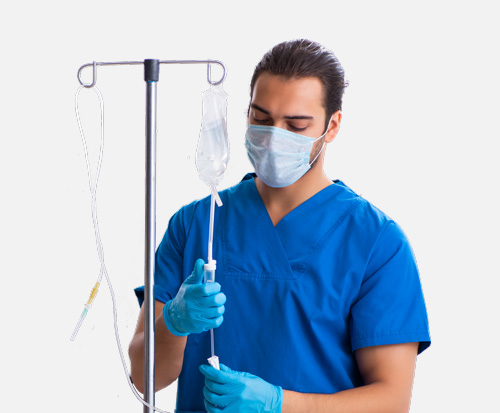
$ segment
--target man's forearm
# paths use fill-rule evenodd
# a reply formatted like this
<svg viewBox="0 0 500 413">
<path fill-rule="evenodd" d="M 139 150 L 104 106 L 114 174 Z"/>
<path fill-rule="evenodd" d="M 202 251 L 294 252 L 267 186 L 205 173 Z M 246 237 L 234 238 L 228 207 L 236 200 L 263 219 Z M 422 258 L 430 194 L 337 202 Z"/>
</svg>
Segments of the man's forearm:
<svg viewBox="0 0 500 413">
<path fill-rule="evenodd" d="M 308 412 L 312 413 L 317 412 L 325 412 L 334 413 L 338 412 L 347 413 L 407 413 L 409 409 L 411 393 L 410 394 L 386 383 L 372 383 L 372 384 L 332 394 L 308 394 L 284 390 L 283 395 L 282 413 Z"/>
<path fill-rule="evenodd" d="M 169 385 L 177 379 L 182 369 L 184 351 L 187 339 L 184 337 L 175 336 L 168 331 L 164 322 L 162 312 L 156 309 L 155 332 L 155 391 L 161 390 Z M 142 394 L 144 387 L 144 332 L 140 331 L 135 334 L 129 346 L 129 355 L 131 362 L 131 376 L 135 386 Z"/>
</svg>

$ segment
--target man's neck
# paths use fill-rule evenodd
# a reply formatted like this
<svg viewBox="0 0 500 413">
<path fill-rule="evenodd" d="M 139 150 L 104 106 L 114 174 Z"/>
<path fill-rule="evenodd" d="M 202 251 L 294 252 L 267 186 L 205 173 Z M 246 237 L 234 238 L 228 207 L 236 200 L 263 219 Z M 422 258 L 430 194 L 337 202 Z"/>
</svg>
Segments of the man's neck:
<svg viewBox="0 0 500 413">
<path fill-rule="evenodd" d="M 275 188 L 267 186 L 258 178 L 255 179 L 256 187 L 265 205 L 272 222 L 276 226 L 280 220 L 290 212 L 316 194 L 333 183 L 323 174 L 322 165 L 317 164 L 295 183 L 286 187 L 280 188 Z"/>
</svg>

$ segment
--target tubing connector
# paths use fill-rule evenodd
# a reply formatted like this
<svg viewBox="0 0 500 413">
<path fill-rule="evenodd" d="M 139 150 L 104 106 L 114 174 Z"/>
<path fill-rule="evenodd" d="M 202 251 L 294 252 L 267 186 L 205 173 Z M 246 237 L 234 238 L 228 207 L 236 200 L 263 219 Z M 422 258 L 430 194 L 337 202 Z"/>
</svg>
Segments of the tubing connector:
<svg viewBox="0 0 500 413">
<path fill-rule="evenodd" d="M 89 299 L 85 305 L 84 304 L 84 309 L 70 339 L 72 341 L 74 341 L 79 330 L 88 312 L 92 305 L 92 303 L 97 295 L 100 282 L 97 282 L 93 289 L 92 290 Z"/>
<path fill-rule="evenodd" d="M 98 292 L 98 289 L 100 284 L 98 281 L 91 292 L 89 299 L 86 305 L 90 307 L 96 296 Z"/>
<path fill-rule="evenodd" d="M 204 271 L 215 271 L 216 269 L 216 260 L 210 260 L 208 263 L 204 264 Z"/>
<path fill-rule="evenodd" d="M 213 356 L 207 359 L 208 363 L 213 367 L 218 370 L 220 370 L 219 360 L 218 356 L 214 356 L 216 355 Z"/>
</svg>

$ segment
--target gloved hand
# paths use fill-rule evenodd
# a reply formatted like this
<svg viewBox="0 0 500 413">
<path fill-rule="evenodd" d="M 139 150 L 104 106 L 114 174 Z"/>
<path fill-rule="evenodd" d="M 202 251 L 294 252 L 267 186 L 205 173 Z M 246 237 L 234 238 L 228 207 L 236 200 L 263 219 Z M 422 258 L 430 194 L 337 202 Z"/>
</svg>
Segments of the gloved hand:
<svg viewBox="0 0 500 413">
<path fill-rule="evenodd" d="M 276 413 L 281 412 L 283 396 L 283 391 L 281 387 L 273 385 L 254 375 L 247 373 L 234 371 L 220 363 L 220 371 L 208 365 L 201 365 L 200 370 L 205 376 L 205 386 L 203 390 L 205 399 L 205 407 L 209 413 L 222 412 L 226 413 L 263 412 Z"/>
<path fill-rule="evenodd" d="M 180 336 L 185 336 L 191 333 L 200 333 L 219 326 L 223 323 L 224 304 L 226 301 L 226 296 L 221 292 L 221 287 L 219 283 L 215 282 L 202 283 L 204 274 L 203 266 L 205 261 L 198 259 L 195 264 L 193 272 L 183 283 L 174 299 L 167 302 L 163 309 L 163 314 L 166 326 L 172 334 Z"/>
</svg>

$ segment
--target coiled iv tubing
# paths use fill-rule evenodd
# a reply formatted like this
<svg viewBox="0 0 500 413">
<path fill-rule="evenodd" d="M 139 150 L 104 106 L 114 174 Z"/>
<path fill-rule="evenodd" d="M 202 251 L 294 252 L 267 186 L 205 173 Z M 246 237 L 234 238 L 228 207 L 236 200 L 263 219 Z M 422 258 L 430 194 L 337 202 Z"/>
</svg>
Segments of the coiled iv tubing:
<svg viewBox="0 0 500 413">
<path fill-rule="evenodd" d="M 113 312 L 115 337 L 123 368 L 129 385 L 136 398 L 144 405 L 149 408 L 161 413 L 170 413 L 154 406 L 145 401 L 132 383 L 121 345 L 118 329 L 116 300 L 113 288 L 105 266 L 104 257 L 104 253 L 99 230 L 97 215 L 97 186 L 103 157 L 104 139 L 104 105 L 101 93 L 95 85 L 91 88 L 96 94 L 99 100 L 100 108 L 100 132 L 101 136 L 98 163 L 94 182 L 92 178 L 87 145 L 80 119 L 78 103 L 79 94 L 84 86 L 80 86 L 75 95 L 75 106 L 76 116 L 84 150 L 91 195 L 91 199 L 92 219 L 93 223 L 97 249 L 100 262 L 100 270 L 98 278 L 76 326 L 71 337 L 71 341 L 74 341 L 83 322 L 96 296 L 103 277 L 105 278 L 111 295 Z"/>
</svg>

